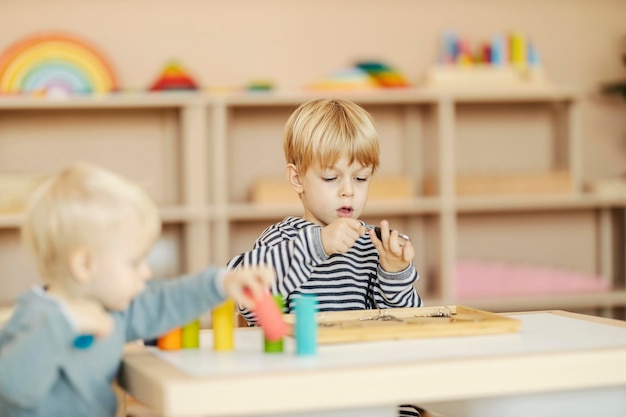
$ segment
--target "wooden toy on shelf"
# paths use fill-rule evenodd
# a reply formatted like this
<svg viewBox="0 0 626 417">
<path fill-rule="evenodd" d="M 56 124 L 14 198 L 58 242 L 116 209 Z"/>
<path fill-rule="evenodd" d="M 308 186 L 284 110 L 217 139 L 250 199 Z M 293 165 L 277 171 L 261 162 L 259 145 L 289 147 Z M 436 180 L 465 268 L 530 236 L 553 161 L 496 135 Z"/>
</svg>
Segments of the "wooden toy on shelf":
<svg viewBox="0 0 626 417">
<path fill-rule="evenodd" d="M 163 91 L 196 90 L 198 89 L 197 83 L 194 80 L 184 69 L 180 63 L 176 61 L 169 61 L 166 65 L 158 77 L 150 87 L 150 91 Z"/>
<path fill-rule="evenodd" d="M 254 79 L 249 82 L 246 86 L 246 91 L 252 92 L 256 91 L 263 92 L 270 91 L 274 89 L 274 82 L 268 79 Z"/>
<path fill-rule="evenodd" d="M 455 186 L 456 194 L 460 196 L 485 195 L 520 195 L 543 194 L 565 194 L 574 192 L 571 176 L 568 171 L 549 171 L 535 173 L 513 174 L 473 175 L 467 174 L 457 175 Z M 424 195 L 438 195 L 438 182 L 436 177 L 426 177 L 423 182 Z"/>
<path fill-rule="evenodd" d="M 481 44 L 473 51 L 467 38 L 458 36 L 451 32 L 446 32 L 442 37 L 439 60 L 437 64 L 425 72 L 421 84 L 426 87 L 447 88 L 496 88 L 504 86 L 522 86 L 527 87 L 546 83 L 546 79 L 542 69 L 538 53 L 533 43 L 528 40 L 524 35 L 518 32 L 512 32 L 507 36 L 496 33 L 488 44 Z"/>
<path fill-rule="evenodd" d="M 379 88 L 377 83 L 364 69 L 354 67 L 340 69 L 333 72 L 326 77 L 314 83 L 308 87 L 313 90 L 324 90 L 355 91 L 366 91 Z"/>
<path fill-rule="evenodd" d="M 314 90 L 333 90 L 348 91 L 352 90 L 356 91 L 365 90 L 363 91 L 385 88 L 409 87 L 409 84 L 401 73 L 383 62 L 377 61 L 363 61 L 355 64 L 354 66 L 337 70 L 332 73 L 327 77 L 312 84 L 310 88 Z"/>
<path fill-rule="evenodd" d="M 62 97 L 78 94 L 109 93 L 118 90 L 117 80 L 110 65 L 101 53 L 85 41 L 73 35 L 56 32 L 45 32 L 26 37 L 16 42 L 3 52 L 0 56 L 0 94 L 22 94 L 26 93 L 45 96 Z"/>
<path fill-rule="evenodd" d="M 389 88 L 400 87 L 409 87 L 410 85 L 403 75 L 398 71 L 383 62 L 373 61 L 366 61 L 362 62 L 359 62 L 355 65 L 369 74 L 377 83 L 381 87 Z"/>
</svg>

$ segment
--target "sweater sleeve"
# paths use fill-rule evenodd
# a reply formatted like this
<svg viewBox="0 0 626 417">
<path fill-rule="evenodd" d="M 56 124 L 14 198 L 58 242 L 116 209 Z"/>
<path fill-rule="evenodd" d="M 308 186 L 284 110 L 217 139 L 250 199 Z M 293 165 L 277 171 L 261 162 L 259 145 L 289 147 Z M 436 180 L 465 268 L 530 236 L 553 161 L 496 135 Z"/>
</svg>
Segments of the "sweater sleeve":
<svg viewBox="0 0 626 417">
<path fill-rule="evenodd" d="M 402 271 L 391 273 L 384 270 L 378 265 L 378 281 L 376 287 L 376 298 L 378 303 L 381 308 L 391 308 L 422 307 L 422 301 L 414 286 L 414 285 L 420 277 L 412 262 L 408 267 Z"/>
<path fill-rule="evenodd" d="M 199 273 L 172 279 L 163 279 L 151 281 L 147 289 L 134 300 L 129 308 L 123 314 L 126 325 L 126 340 L 131 341 L 139 339 L 153 339 L 176 327 L 184 325 L 196 319 L 202 314 L 223 302 L 226 297 L 222 282 L 227 269 L 211 267 Z"/>
<path fill-rule="evenodd" d="M 228 264 L 228 268 L 233 268 L 264 265 L 274 267 L 276 275 L 276 280 L 273 284 L 272 289 L 273 294 L 280 294 L 286 299 L 306 282 L 311 275 L 312 269 L 320 263 L 328 259 L 328 255 L 324 251 L 321 239 L 321 227 L 311 226 L 297 230 L 292 237 L 271 228 L 258 239 L 251 251 L 245 252 L 234 258 Z M 256 319 L 251 311 L 240 308 L 241 314 L 245 317 L 249 324 L 256 324 Z"/>
<path fill-rule="evenodd" d="M 61 307 L 49 302 L 44 308 L 29 309 L 29 308 L 20 309 L 19 304 L 14 314 L 14 318 L 0 331 L 0 397 L 8 403 L 23 408 L 34 408 L 48 395 L 53 384 L 58 375 L 59 368 L 65 359 L 72 343 L 77 334 Z"/>
</svg>

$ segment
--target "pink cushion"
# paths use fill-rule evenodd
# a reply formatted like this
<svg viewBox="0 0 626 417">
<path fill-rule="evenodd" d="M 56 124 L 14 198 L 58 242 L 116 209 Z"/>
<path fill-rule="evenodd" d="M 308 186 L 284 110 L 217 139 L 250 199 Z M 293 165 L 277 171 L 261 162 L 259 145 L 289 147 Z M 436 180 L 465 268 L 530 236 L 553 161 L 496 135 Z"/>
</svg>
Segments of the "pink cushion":
<svg viewBox="0 0 626 417">
<path fill-rule="evenodd" d="M 600 292 L 609 290 L 610 285 L 608 280 L 598 276 L 588 275 L 576 272 L 547 267 L 528 265 L 520 265 L 491 262 L 469 261 L 458 261 L 456 268 L 456 294 L 458 298 L 475 298 L 501 296 L 545 295 L 554 294 Z"/>
</svg>

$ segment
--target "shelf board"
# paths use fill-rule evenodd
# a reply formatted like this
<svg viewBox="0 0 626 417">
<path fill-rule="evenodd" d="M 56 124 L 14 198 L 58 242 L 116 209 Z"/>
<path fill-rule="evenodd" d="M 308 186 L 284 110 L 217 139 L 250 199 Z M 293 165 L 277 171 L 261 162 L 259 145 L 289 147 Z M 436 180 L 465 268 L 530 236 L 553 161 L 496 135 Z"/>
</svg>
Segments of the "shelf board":
<svg viewBox="0 0 626 417">
<path fill-rule="evenodd" d="M 456 197 L 456 209 L 459 213 L 504 212 L 527 211 L 556 210 L 571 210 L 622 207 L 626 206 L 626 198 L 618 197 L 610 197 L 598 195 L 579 193 L 581 194 L 543 195 L 476 196 L 468 197 Z"/>
<path fill-rule="evenodd" d="M 568 101 L 579 97 L 575 89 L 546 85 L 525 85 L 517 87 L 487 88 L 482 89 L 468 88 L 445 89 L 425 88 L 376 89 L 359 91 L 331 90 L 322 91 L 310 90 L 275 91 L 263 92 L 207 93 L 199 91 L 152 92 L 144 91 L 52 98 L 21 95 L 0 95 L 0 110 L 73 109 L 155 108 L 175 108 L 193 104 L 223 104 L 227 106 L 269 106 L 292 106 L 315 98 L 338 97 L 352 100 L 364 105 L 377 105 L 434 104 L 445 98 L 459 103 L 470 102 L 523 102 L 546 101 Z"/>
<path fill-rule="evenodd" d="M 33 110 L 74 109 L 104 109 L 127 108 L 177 108 L 196 103 L 201 104 L 205 102 L 206 98 L 203 94 L 196 92 L 180 92 L 156 92 L 116 93 L 97 95 L 73 96 L 65 98 L 40 98 L 32 96 L 17 96 L 0 95 L 0 110 Z"/>
<path fill-rule="evenodd" d="M 205 220 L 208 216 L 206 208 L 198 208 L 196 209 L 179 206 L 168 206 L 160 208 L 160 212 L 163 223 L 170 224 L 183 223 L 196 220 Z M 24 217 L 22 213 L 7 213 L 5 214 L 0 214 L 0 229 L 16 229 L 20 228 Z"/>
<path fill-rule="evenodd" d="M 440 99 L 446 98 L 458 103 L 481 102 L 521 102 L 554 101 L 570 101 L 579 98 L 579 93 L 576 89 L 551 85 L 530 84 L 517 86 L 506 86 L 494 88 L 410 88 L 388 89 L 353 91 L 331 90 L 323 91 L 307 90 L 297 91 L 242 92 L 210 97 L 229 106 L 284 106 L 295 105 L 314 98 L 339 97 L 352 100 L 364 105 L 389 104 L 436 104 Z"/>
<path fill-rule="evenodd" d="M 580 98 L 580 93 L 577 89 L 547 84 L 521 84 L 518 86 L 514 85 L 510 86 L 490 86 L 478 88 L 474 87 L 425 88 L 424 91 L 428 91 L 432 94 L 437 94 L 443 97 L 448 97 L 456 103 L 478 103 L 482 102 L 489 103 L 541 102 L 552 101 L 571 101 Z"/>
<path fill-rule="evenodd" d="M 7 229 L 12 229 L 19 228 L 23 220 L 23 213 L 4 213 L 0 215 L 0 229 L 6 228 Z"/>
<path fill-rule="evenodd" d="M 626 305 L 626 290 L 613 290 L 606 292 L 587 293 L 581 294 L 559 294 L 524 296 L 505 296 L 498 298 L 491 297 L 482 299 L 477 298 L 457 300 L 456 303 L 458 304 L 491 311 L 507 311 L 536 310 L 557 309 L 572 310 L 601 308 L 622 307 Z"/>
<path fill-rule="evenodd" d="M 229 106 L 293 106 L 309 100 L 318 98 L 339 97 L 357 102 L 363 105 L 390 104 L 394 105 L 411 104 L 435 104 L 440 97 L 440 93 L 411 88 L 399 88 L 397 89 L 379 89 L 356 91 L 334 90 L 321 91 L 311 90 L 289 91 L 245 92 L 226 94 L 219 96 L 210 96 L 217 102 L 221 102 Z"/>
<path fill-rule="evenodd" d="M 501 212 L 517 212 L 551 210 L 571 210 L 622 207 L 626 207 L 626 198 L 610 198 L 599 196 L 581 194 L 579 195 L 541 196 L 464 197 L 456 199 L 456 209 L 458 214 Z M 299 216 L 303 212 L 300 203 L 261 204 L 243 203 L 235 203 L 222 210 L 223 215 L 219 215 L 220 210 L 212 206 L 192 208 L 180 206 L 167 206 L 160 209 L 162 218 L 164 223 L 181 223 L 189 221 L 223 218 L 236 221 L 271 221 L 283 218 L 287 216 Z M 364 212 L 365 216 L 439 215 L 442 211 L 441 199 L 434 197 L 425 197 L 407 200 L 387 201 L 370 201 Z M 0 228 L 18 228 L 22 220 L 22 213 L 0 214 Z"/>
</svg>

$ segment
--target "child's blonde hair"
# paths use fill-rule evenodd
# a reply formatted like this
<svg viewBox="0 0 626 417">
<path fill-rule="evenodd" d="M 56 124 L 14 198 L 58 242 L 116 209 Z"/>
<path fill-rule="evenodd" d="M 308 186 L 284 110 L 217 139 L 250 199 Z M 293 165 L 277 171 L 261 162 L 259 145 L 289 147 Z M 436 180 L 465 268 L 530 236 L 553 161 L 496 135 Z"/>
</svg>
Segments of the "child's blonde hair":
<svg viewBox="0 0 626 417">
<path fill-rule="evenodd" d="M 378 134 L 374 126 L 371 116 L 363 108 L 348 100 L 336 99 L 316 99 L 305 103 L 298 107 L 289 118 L 285 126 L 283 144 L 284 152 L 287 164 L 294 164 L 302 175 L 315 162 L 319 162 L 322 168 L 330 168 L 344 155 L 348 156 L 350 164 L 357 162 L 366 167 L 372 167 L 374 172 L 379 165 L 379 153 Z"/>
<path fill-rule="evenodd" d="M 142 222 L 144 235 L 137 238 L 145 240 L 146 244 L 152 243 L 160 235 L 161 225 L 159 213 L 155 203 L 142 189 L 110 171 L 83 162 L 66 168 L 40 186 L 31 199 L 27 208 L 22 231 L 23 242 L 30 248 L 35 257 L 40 273 L 45 280 L 69 274 L 68 265 L 70 253 L 80 246 L 92 246 L 103 242 L 132 213 Z"/>
</svg>

